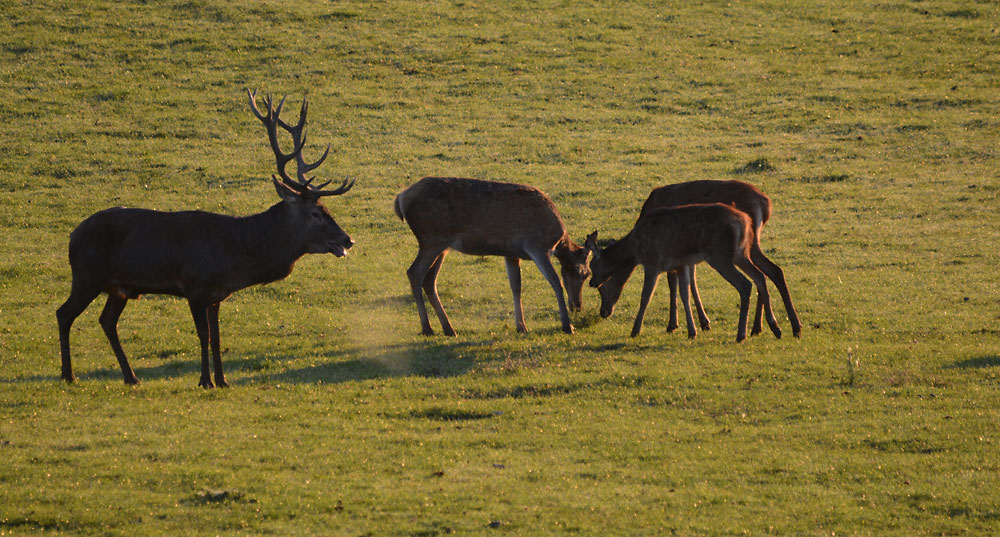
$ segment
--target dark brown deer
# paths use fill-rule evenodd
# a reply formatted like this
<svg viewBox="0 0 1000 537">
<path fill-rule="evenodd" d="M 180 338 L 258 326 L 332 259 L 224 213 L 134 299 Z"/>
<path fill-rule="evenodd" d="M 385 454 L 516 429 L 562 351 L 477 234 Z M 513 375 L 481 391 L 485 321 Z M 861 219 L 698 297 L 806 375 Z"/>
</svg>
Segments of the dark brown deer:
<svg viewBox="0 0 1000 537">
<path fill-rule="evenodd" d="M 583 283 L 589 274 L 587 267 L 588 250 L 573 243 L 568 235 L 558 212 L 547 195 L 532 186 L 462 178 L 425 177 L 401 192 L 395 198 L 394 209 L 398 217 L 407 222 L 417 239 L 419 251 L 407 273 L 419 313 L 423 335 L 433 335 L 421 291 L 424 290 L 439 319 L 445 335 L 456 335 L 437 294 L 436 280 L 446 254 L 453 249 L 466 254 L 504 256 L 513 298 L 516 330 L 526 333 L 521 302 L 520 260 L 532 260 L 556 293 L 563 332 L 569 333 L 573 331 L 563 294 L 563 286 L 548 256 L 553 255 L 559 260 L 570 308 L 580 310 Z"/>
<path fill-rule="evenodd" d="M 740 181 L 725 181 L 701 180 L 663 186 L 653 190 L 641 208 L 640 217 L 656 209 L 693 204 L 720 203 L 731 205 L 751 218 L 753 231 L 750 250 L 750 260 L 775 284 L 783 301 L 794 335 L 799 338 L 801 331 L 801 324 L 791 299 L 782 269 L 765 255 L 760 247 L 760 231 L 771 216 L 772 206 L 770 198 L 753 185 Z M 611 316 L 622 289 L 635 268 L 623 267 L 609 278 L 599 289 L 602 298 L 601 315 L 606 318 Z M 676 301 L 678 273 L 670 272 L 667 277 L 670 290 L 670 315 L 668 323 L 668 331 L 678 328 Z M 710 329 L 710 322 L 702 306 L 696 283 L 694 266 L 690 268 L 690 289 L 698 312 L 701 328 L 706 330 Z M 758 297 L 757 305 L 751 334 L 760 333 L 762 328 L 761 318 L 764 302 Z"/>
<path fill-rule="evenodd" d="M 661 273 L 667 271 L 676 271 L 680 284 L 681 299 L 685 309 L 689 337 L 694 339 L 696 332 L 689 302 L 690 267 L 702 261 L 706 262 L 736 288 L 740 295 L 740 313 L 737 335 L 737 342 L 745 339 L 750 296 L 753 286 L 737 269 L 744 271 L 758 288 L 758 297 L 762 302 L 769 326 L 777 338 L 781 336 L 769 302 L 764 276 L 750 260 L 750 250 L 753 236 L 751 220 L 747 215 L 727 205 L 719 204 L 700 204 L 653 210 L 641 216 L 633 228 L 625 237 L 603 249 L 596 247 L 597 231 L 587 237 L 585 245 L 595 253 L 590 265 L 593 275 L 590 283 L 592 287 L 599 287 L 615 274 L 633 270 L 636 265 L 643 265 L 644 281 L 640 304 L 631 334 L 633 338 L 640 333 L 645 312 Z"/>
<path fill-rule="evenodd" d="M 253 114 L 264 123 L 277 163 L 278 177 L 271 178 L 281 201 L 262 213 L 241 218 L 199 211 L 167 212 L 121 207 L 99 211 L 86 219 L 70 234 L 69 259 L 72 271 L 72 289 L 68 300 L 57 310 L 62 362 L 62 378 L 69 382 L 75 381 L 70 358 L 69 337 L 72 323 L 101 292 L 109 296 L 99 320 L 121 368 L 126 385 L 139 383 L 122 349 L 117 332 L 117 322 L 128 301 L 149 293 L 187 297 L 201 344 L 202 369 L 199 385 L 206 388 L 214 387 L 209 373 L 208 348 L 212 351 L 215 386 L 227 386 L 221 363 L 218 316 L 220 302 L 239 289 L 282 279 L 291 273 L 294 263 L 306 253 L 331 253 L 341 258 L 354 243 L 320 202 L 320 197 L 344 194 L 355 184 L 346 180 L 337 189 L 321 190 L 328 182 L 315 188 L 306 174 L 320 165 L 330 150 L 315 162 L 307 164 L 302 156 L 307 105 L 304 98 L 298 124 L 290 126 L 279 118 L 284 99 L 274 109 L 270 96 L 264 100 L 268 111 L 263 115 L 257 107 L 256 92 L 247 91 Z M 293 136 L 293 152 L 286 154 L 280 150 L 277 132 L 278 125 Z M 297 164 L 297 180 L 291 179 L 284 168 L 293 158 Z"/>
</svg>

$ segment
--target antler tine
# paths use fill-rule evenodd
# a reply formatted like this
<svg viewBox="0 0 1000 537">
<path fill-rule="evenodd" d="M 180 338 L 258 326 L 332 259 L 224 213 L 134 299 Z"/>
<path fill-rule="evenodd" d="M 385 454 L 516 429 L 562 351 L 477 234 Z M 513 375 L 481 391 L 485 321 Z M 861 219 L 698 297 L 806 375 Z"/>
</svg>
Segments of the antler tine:
<svg viewBox="0 0 1000 537">
<path fill-rule="evenodd" d="M 256 87 L 252 92 L 249 88 L 246 88 L 249 98 L 251 109 L 255 116 L 262 121 L 266 121 L 265 117 L 259 110 L 257 106 L 256 99 L 256 95 L 257 91 Z"/>
<path fill-rule="evenodd" d="M 283 120 L 278 120 L 279 124 L 285 129 L 290 132 L 292 132 L 296 130 L 301 132 L 305 124 L 308 109 L 307 94 L 303 99 L 302 105 L 300 111 L 299 119 L 295 126 L 293 127 Z"/>
<path fill-rule="evenodd" d="M 286 99 L 288 95 L 284 95 L 275 110 L 274 114 L 275 118 L 275 122 L 282 123 L 282 121 L 280 118 L 280 114 Z M 267 97 L 267 101 L 270 107 L 271 100 L 271 96 L 269 94 Z"/>
<path fill-rule="evenodd" d="M 329 191 L 321 191 L 317 189 L 311 192 L 318 197 L 338 195 L 344 194 L 354 186 L 356 180 L 348 178 L 349 179 L 345 179 L 341 186 L 333 190 Z"/>
<path fill-rule="evenodd" d="M 329 143 L 327 147 L 322 156 L 312 163 L 305 163 L 304 160 L 301 163 L 300 180 L 307 173 L 317 168 L 324 162 L 328 155 L 331 147 Z"/>
</svg>

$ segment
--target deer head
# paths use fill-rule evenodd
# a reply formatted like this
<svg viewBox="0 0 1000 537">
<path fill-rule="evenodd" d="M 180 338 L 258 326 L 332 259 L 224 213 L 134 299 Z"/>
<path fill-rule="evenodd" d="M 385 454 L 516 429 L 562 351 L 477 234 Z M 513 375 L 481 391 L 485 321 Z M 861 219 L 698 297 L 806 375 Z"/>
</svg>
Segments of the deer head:
<svg viewBox="0 0 1000 537">
<path fill-rule="evenodd" d="M 567 236 L 564 243 L 558 247 L 555 253 L 560 262 L 560 270 L 567 297 L 568 306 L 571 310 L 578 311 L 582 308 L 582 291 L 584 283 L 590 275 L 587 262 L 591 248 L 586 245 L 582 247 L 574 244 Z"/>
<path fill-rule="evenodd" d="M 339 187 L 331 190 L 323 190 L 331 181 L 327 181 L 317 186 L 311 185 L 315 177 L 307 178 L 306 174 L 320 166 L 329 154 L 329 144 L 322 156 L 312 163 L 307 163 L 301 153 L 306 142 L 305 128 L 308 109 L 307 100 L 304 96 L 298 122 L 293 127 L 279 118 L 285 100 L 284 96 L 275 109 L 270 95 L 265 97 L 266 113 L 261 113 L 256 103 L 256 91 L 247 90 L 252 112 L 265 125 L 271 147 L 276 159 L 278 175 L 271 175 L 277 193 L 285 203 L 285 210 L 298 239 L 303 241 L 305 251 L 309 253 L 331 253 L 340 258 L 355 243 L 337 223 L 320 201 L 322 197 L 344 194 L 353 187 L 355 181 L 346 179 Z M 283 153 L 278 142 L 277 131 L 278 126 L 290 134 L 293 142 L 292 153 Z M 296 179 L 292 179 L 284 168 L 293 158 L 296 162 Z"/>
<path fill-rule="evenodd" d="M 593 251 L 593 257 L 590 263 L 590 270 L 592 274 L 590 286 L 598 289 L 601 297 L 600 313 L 603 318 L 607 318 L 611 316 L 625 284 L 632 273 L 636 265 L 634 258 L 625 251 L 625 241 L 616 242 L 612 240 L 605 249 L 601 249 L 597 243 L 597 230 L 586 238 L 585 246 Z"/>
</svg>

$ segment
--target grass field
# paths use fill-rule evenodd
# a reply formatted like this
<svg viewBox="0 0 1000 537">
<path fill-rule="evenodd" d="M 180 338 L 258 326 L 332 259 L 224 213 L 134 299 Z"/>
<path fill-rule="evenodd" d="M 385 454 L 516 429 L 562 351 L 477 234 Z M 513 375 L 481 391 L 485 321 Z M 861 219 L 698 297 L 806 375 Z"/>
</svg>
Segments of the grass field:
<svg viewBox="0 0 1000 537">
<path fill-rule="evenodd" d="M 213 0 L 44 2 L 0 0 L 0 409 L 0 535 L 907 535 L 986 535 L 1000 527 L 1000 152 L 1000 7 L 995 1 L 751 2 L 226 2 Z M 416 253 L 416 240 L 391 211 L 393 195 L 423 175 L 458 175 L 533 184 L 551 195 L 576 241 L 597 228 L 607 238 L 627 233 L 652 187 L 686 180 L 735 178 L 755 183 L 772 197 L 775 211 L 762 236 L 765 252 L 783 267 L 805 329 L 800 340 L 762 335 L 734 344 L 737 293 L 707 266 L 698 275 L 713 329 L 690 342 L 682 331 L 666 334 L 666 285 L 654 297 L 641 337 L 628 339 L 641 285 L 634 277 L 611 320 L 598 317 L 598 294 L 587 287 L 572 337 L 561 333 L 551 290 L 531 264 L 522 264 L 528 335 L 516 334 L 502 259 L 450 255 L 438 283 L 458 336 L 423 338 L 404 272 Z M 275 204 L 272 154 L 245 97 L 247 87 L 289 96 L 291 114 L 307 91 L 310 99 L 310 155 L 333 146 L 321 177 L 358 179 L 353 191 L 326 204 L 357 243 L 347 259 L 306 255 L 287 280 L 239 292 L 222 304 L 222 346 L 230 389 L 198 389 L 199 345 L 185 301 L 155 295 L 129 303 L 118 329 L 142 385 L 127 388 L 98 323 L 100 301 L 78 318 L 71 335 L 78 383 L 61 383 L 55 310 L 69 294 L 68 235 L 90 213 L 116 205 L 248 215 Z"/>
</svg>

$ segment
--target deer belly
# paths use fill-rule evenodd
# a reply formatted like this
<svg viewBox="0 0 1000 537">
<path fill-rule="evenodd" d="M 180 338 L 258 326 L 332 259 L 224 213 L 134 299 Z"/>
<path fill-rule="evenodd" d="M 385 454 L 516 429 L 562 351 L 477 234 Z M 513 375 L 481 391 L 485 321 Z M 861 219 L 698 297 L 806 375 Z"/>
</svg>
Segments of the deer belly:
<svg viewBox="0 0 1000 537">
<path fill-rule="evenodd" d="M 705 256 L 698 254 L 691 254 L 687 255 L 665 255 L 643 256 L 646 258 L 639 261 L 645 267 L 652 266 L 657 268 L 661 271 L 673 271 L 685 266 L 695 265 L 705 260 Z"/>
<path fill-rule="evenodd" d="M 132 285 L 125 283 L 114 283 L 106 289 L 107 293 L 121 296 L 131 299 L 137 299 L 146 294 L 164 294 L 176 296 L 186 296 L 178 286 L 168 286 L 158 285 L 154 286 L 144 285 Z"/>
<path fill-rule="evenodd" d="M 462 253 L 470 255 L 483 256 L 513 256 L 527 259 L 526 255 L 507 246 L 484 241 L 479 241 L 456 238 L 448 243 L 449 248 Z"/>
</svg>

